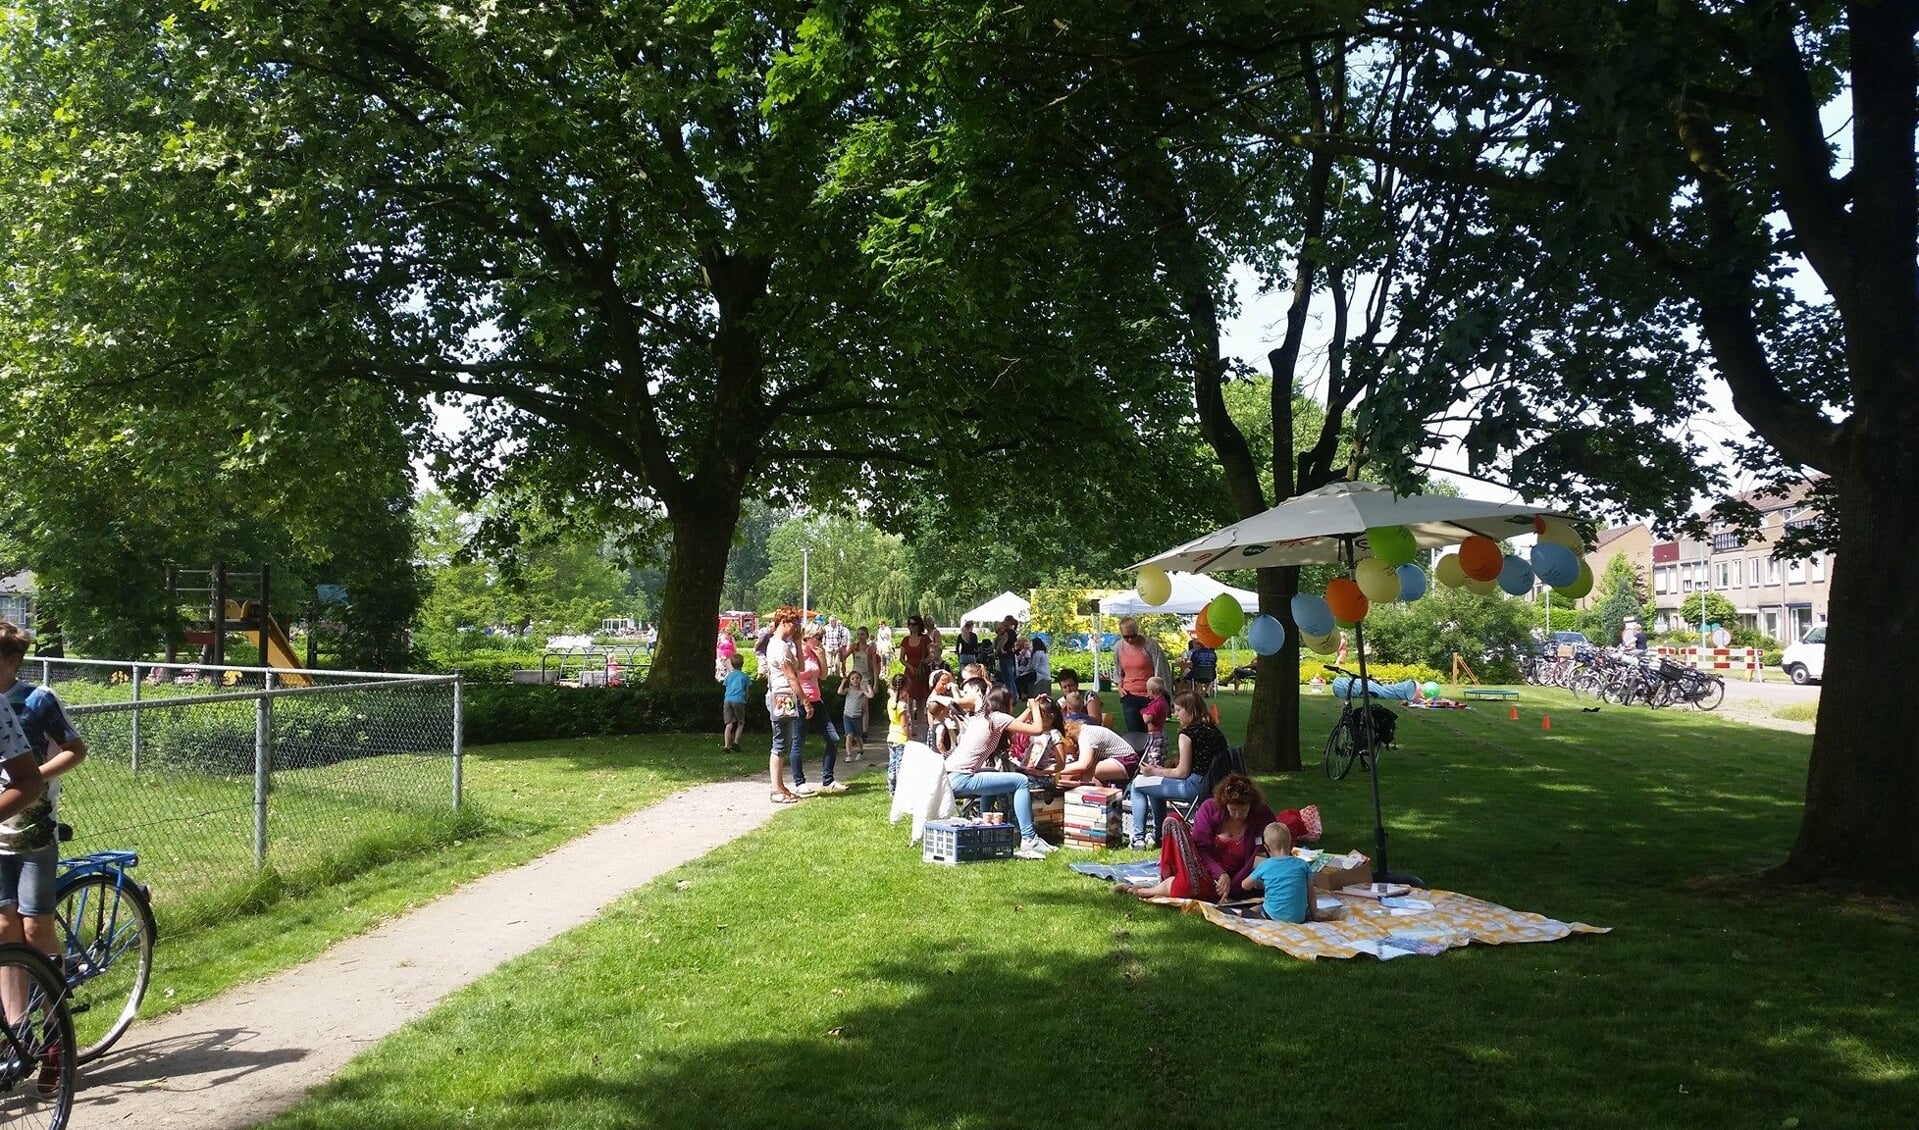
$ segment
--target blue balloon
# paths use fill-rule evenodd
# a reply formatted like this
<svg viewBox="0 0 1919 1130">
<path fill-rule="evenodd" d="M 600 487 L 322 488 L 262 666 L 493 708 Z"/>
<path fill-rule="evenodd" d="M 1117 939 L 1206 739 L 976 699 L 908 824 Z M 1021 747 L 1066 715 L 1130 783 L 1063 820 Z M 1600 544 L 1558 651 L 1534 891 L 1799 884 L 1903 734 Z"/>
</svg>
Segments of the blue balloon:
<svg viewBox="0 0 1919 1130">
<path fill-rule="evenodd" d="M 1504 562 L 1497 581 L 1500 588 L 1511 596 L 1524 596 L 1530 592 L 1533 584 L 1534 576 L 1532 568 L 1522 558 L 1509 554 L 1504 557 Z"/>
<path fill-rule="evenodd" d="M 1398 567 L 1396 571 L 1400 579 L 1401 587 L 1400 600 L 1406 602 L 1416 601 L 1424 596 L 1427 590 L 1427 578 L 1424 569 L 1416 564 L 1406 564 Z"/>
<path fill-rule="evenodd" d="M 1256 653 L 1264 656 L 1278 653 L 1284 644 L 1285 634 L 1283 625 L 1275 618 L 1269 615 L 1260 615 L 1251 621 L 1245 629 L 1250 645 Z"/>
<path fill-rule="evenodd" d="M 1541 542 L 1532 548 L 1530 555 L 1533 571 L 1541 582 L 1555 589 L 1574 583 L 1579 575 L 1579 557 L 1568 547 L 1549 542 Z"/>
<path fill-rule="evenodd" d="M 1326 635 L 1334 629 L 1334 618 L 1330 607 L 1321 595 L 1301 594 L 1292 598 L 1290 605 L 1294 621 L 1302 634 L 1314 636 Z"/>
</svg>

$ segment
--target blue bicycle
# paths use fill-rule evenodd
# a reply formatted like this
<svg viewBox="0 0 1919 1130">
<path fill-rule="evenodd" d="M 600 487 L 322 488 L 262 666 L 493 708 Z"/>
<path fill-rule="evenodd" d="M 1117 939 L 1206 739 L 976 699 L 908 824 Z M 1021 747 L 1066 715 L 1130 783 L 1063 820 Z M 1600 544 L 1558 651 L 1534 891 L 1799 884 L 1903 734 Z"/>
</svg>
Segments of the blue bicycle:
<svg viewBox="0 0 1919 1130">
<path fill-rule="evenodd" d="M 56 888 L 56 918 L 61 936 L 61 962 L 76 1036 L 76 1064 L 84 1064 L 104 1054 L 127 1030 L 137 1013 L 150 979 L 157 933 L 149 888 L 133 880 L 128 872 L 139 863 L 138 855 L 130 851 L 105 851 L 59 860 L 61 875 Z"/>
</svg>

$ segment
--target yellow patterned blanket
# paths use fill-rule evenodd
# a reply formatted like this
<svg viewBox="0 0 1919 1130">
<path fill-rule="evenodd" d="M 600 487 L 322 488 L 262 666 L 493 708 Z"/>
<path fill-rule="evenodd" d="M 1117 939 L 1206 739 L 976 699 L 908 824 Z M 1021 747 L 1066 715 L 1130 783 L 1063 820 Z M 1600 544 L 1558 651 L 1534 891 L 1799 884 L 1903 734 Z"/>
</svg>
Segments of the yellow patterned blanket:
<svg viewBox="0 0 1919 1130">
<path fill-rule="evenodd" d="M 1413 888 L 1405 898 L 1380 900 L 1338 895 L 1340 918 L 1301 924 L 1274 922 L 1257 916 L 1257 908 L 1222 907 L 1194 900 L 1160 899 L 1154 901 L 1199 914 L 1218 925 L 1301 959 L 1348 958 L 1364 954 L 1386 960 L 1410 954 L 1433 955 L 1472 943 L 1492 945 L 1559 940 L 1573 934 L 1603 934 L 1610 930 L 1577 922 L 1568 923 L 1509 908 L 1453 892 Z"/>
</svg>

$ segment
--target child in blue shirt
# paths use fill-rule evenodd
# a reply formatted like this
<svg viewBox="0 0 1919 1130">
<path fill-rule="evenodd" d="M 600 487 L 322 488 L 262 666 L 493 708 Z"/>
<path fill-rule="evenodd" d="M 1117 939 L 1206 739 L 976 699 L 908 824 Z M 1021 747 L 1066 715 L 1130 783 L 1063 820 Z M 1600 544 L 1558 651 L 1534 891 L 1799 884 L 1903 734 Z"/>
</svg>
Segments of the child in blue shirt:
<svg viewBox="0 0 1919 1130">
<path fill-rule="evenodd" d="M 749 681 L 743 670 L 743 656 L 736 653 L 730 659 L 731 670 L 724 677 L 723 714 L 723 752 L 741 752 L 739 742 L 744 730 L 746 706 Z"/>
<path fill-rule="evenodd" d="M 1257 862 L 1243 885 L 1250 890 L 1263 890 L 1263 916 L 1272 921 L 1303 923 L 1312 920 L 1315 899 L 1311 866 L 1307 861 L 1292 854 L 1292 837 L 1285 825 L 1276 821 L 1265 828 L 1263 835 L 1266 857 Z"/>
</svg>

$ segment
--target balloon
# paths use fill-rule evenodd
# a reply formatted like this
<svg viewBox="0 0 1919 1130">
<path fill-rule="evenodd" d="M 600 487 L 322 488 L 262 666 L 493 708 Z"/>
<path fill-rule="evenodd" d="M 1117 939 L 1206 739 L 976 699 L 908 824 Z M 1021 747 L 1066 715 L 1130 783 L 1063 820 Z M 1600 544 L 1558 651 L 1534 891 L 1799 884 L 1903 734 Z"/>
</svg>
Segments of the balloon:
<svg viewBox="0 0 1919 1130">
<path fill-rule="evenodd" d="M 1579 558 L 1563 545 L 1542 541 L 1532 548 L 1530 555 L 1532 569 L 1541 582 L 1555 588 L 1561 588 L 1576 580 L 1579 572 Z"/>
<path fill-rule="evenodd" d="M 1378 558 L 1368 558 L 1358 561 L 1355 567 L 1355 581 L 1370 602 L 1391 603 L 1399 599 L 1401 587 L 1399 575 L 1393 566 Z"/>
<path fill-rule="evenodd" d="M 1246 634 L 1253 650 L 1260 655 L 1272 655 L 1278 653 L 1284 645 L 1285 631 L 1280 621 L 1269 615 L 1259 615 L 1246 626 Z"/>
<path fill-rule="evenodd" d="M 1396 571 L 1400 581 L 1400 599 L 1408 602 L 1417 601 L 1425 595 L 1427 588 L 1427 578 L 1425 572 L 1418 564 L 1409 564 L 1400 565 Z"/>
<path fill-rule="evenodd" d="M 1308 635 L 1302 634 L 1301 641 L 1306 647 L 1317 654 L 1323 655 L 1334 654 L 1337 644 L 1337 632 L 1327 632 L 1329 633 Z"/>
<path fill-rule="evenodd" d="M 1503 558 L 1497 543 L 1490 538 L 1476 535 L 1464 539 L 1459 549 L 1460 566 L 1470 581 L 1495 581 L 1503 568 Z"/>
<path fill-rule="evenodd" d="M 1355 581 L 1345 578 L 1336 578 L 1327 584 L 1326 601 L 1336 620 L 1356 624 L 1365 617 L 1369 609 L 1369 600 Z"/>
<path fill-rule="evenodd" d="M 1152 606 L 1163 606 L 1172 595 L 1171 579 L 1164 569 L 1154 566 L 1146 566 L 1139 571 L 1136 590 L 1145 603 Z"/>
<path fill-rule="evenodd" d="M 1469 580 L 1465 587 L 1470 591 L 1479 595 L 1489 595 L 1498 590 L 1498 582 L 1496 578 L 1492 580 L 1481 581 L 1477 580 Z"/>
<path fill-rule="evenodd" d="M 1579 573 L 1573 584 L 1558 587 L 1558 594 L 1577 601 L 1590 593 L 1594 585 L 1594 577 L 1589 564 L 1582 559 L 1579 564 Z"/>
<path fill-rule="evenodd" d="M 1218 648 L 1224 644 L 1225 638 L 1213 630 L 1210 624 L 1209 615 L 1210 608 L 1202 608 L 1196 618 L 1195 623 L 1194 635 L 1203 646 L 1210 648 Z"/>
<path fill-rule="evenodd" d="M 1429 699 L 1436 699 L 1440 697 L 1442 688 L 1438 682 L 1434 681 L 1428 681 L 1423 685 L 1422 690 L 1425 697 Z"/>
<path fill-rule="evenodd" d="M 1222 592 L 1211 601 L 1207 608 L 1209 625 L 1216 634 L 1226 637 L 1234 636 L 1242 627 L 1245 621 L 1243 608 L 1231 594 Z"/>
<path fill-rule="evenodd" d="M 1526 561 L 1515 555 L 1505 555 L 1503 559 L 1502 569 L 1495 582 L 1508 594 L 1514 596 L 1523 596 L 1531 591 L 1534 578 L 1533 571 Z"/>
<path fill-rule="evenodd" d="M 1459 555 L 1455 553 L 1443 556 L 1435 568 L 1435 576 L 1441 583 L 1453 588 L 1460 588 L 1465 586 L 1468 580 L 1460 561 Z"/>
<path fill-rule="evenodd" d="M 1292 598 L 1290 605 L 1293 619 L 1303 637 L 1324 635 L 1334 630 L 1334 616 L 1326 601 L 1320 595 L 1300 594 Z"/>
<path fill-rule="evenodd" d="M 1584 540 L 1575 528 L 1561 519 L 1545 518 L 1534 520 L 1541 544 L 1555 544 L 1570 550 L 1577 556 L 1585 552 Z"/>
<path fill-rule="evenodd" d="M 1417 556 L 1418 548 L 1412 531 L 1403 525 L 1368 528 L 1365 532 L 1365 537 L 1373 556 L 1391 566 L 1407 564 Z"/>
</svg>

